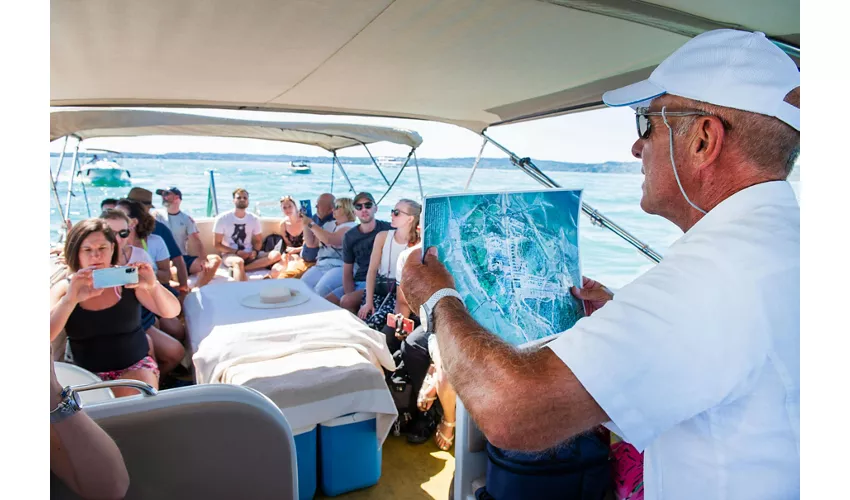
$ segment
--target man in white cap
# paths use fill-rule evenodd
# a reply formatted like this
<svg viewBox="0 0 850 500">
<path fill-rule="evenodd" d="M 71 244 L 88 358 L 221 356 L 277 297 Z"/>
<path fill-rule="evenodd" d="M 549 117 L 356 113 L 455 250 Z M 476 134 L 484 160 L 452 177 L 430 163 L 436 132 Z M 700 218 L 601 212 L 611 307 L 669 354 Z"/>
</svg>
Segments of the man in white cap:
<svg viewBox="0 0 850 500">
<path fill-rule="evenodd" d="M 645 499 L 792 498 L 799 497 L 799 313 L 799 205 L 787 179 L 799 153 L 799 70 L 793 61 L 762 34 L 718 29 L 695 37 L 661 63 L 646 80 L 605 94 L 602 99 L 611 106 L 634 106 L 639 137 L 631 150 L 642 162 L 645 176 L 641 208 L 673 222 L 686 233 L 670 248 L 662 262 L 612 296 L 593 280 L 573 293 L 585 302 L 589 315 L 547 346 L 535 351 L 519 352 L 476 323 L 453 292 L 454 282 L 430 248 L 424 264 L 412 255 L 406 266 L 401 287 L 407 300 L 438 337 L 445 369 L 462 402 L 493 445 L 510 449 L 541 451 L 602 423 L 644 452 Z"/>
</svg>

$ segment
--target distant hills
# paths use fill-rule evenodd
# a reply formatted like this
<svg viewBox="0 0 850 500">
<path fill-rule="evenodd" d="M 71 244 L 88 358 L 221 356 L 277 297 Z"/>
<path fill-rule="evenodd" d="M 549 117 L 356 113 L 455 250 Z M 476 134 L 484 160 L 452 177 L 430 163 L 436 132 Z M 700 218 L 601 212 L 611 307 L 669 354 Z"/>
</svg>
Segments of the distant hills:
<svg viewBox="0 0 850 500">
<path fill-rule="evenodd" d="M 283 155 L 272 155 L 221 153 L 187 153 L 152 154 L 142 153 L 123 153 L 122 158 L 139 159 L 217 161 L 240 162 L 275 162 L 286 164 L 290 161 L 307 160 L 313 163 L 329 163 L 330 158 Z M 609 173 L 640 173 L 641 162 L 630 162 L 578 163 L 531 159 L 544 172 L 560 171 Z M 470 157 L 440 159 L 432 158 L 418 158 L 419 167 L 464 168 L 471 168 L 476 158 Z M 479 163 L 479 169 L 510 169 L 515 168 L 507 158 L 482 158 Z M 352 157 L 339 157 L 343 165 L 372 165 L 370 158 Z M 798 162 L 788 180 L 800 180 L 800 166 Z M 89 153 L 80 153 L 81 162 L 88 161 L 93 155 Z M 59 153 L 50 153 L 50 157 L 58 157 Z M 66 154 L 66 162 L 70 160 Z M 412 159 L 409 166 L 413 166 Z"/>
<path fill-rule="evenodd" d="M 313 157 L 282 155 L 239 154 L 203 153 L 169 153 L 165 154 L 129 153 L 123 153 L 122 158 L 137 159 L 216 161 L 243 162 L 277 162 L 286 164 L 293 160 L 307 160 L 314 163 L 329 163 L 329 157 Z M 598 164 L 563 162 L 531 159 L 535 165 L 544 171 L 602 172 L 607 173 L 640 173 L 640 162 L 607 162 Z M 418 158 L 419 167 L 464 168 L 471 168 L 476 158 L 470 157 L 440 159 L 432 158 Z M 478 169 L 508 169 L 515 168 L 507 158 L 481 158 Z M 345 165 L 372 165 L 370 158 L 352 157 L 340 157 L 341 162 Z M 80 158 L 82 162 L 88 161 L 93 155 L 88 153 L 81 153 Z M 59 153 L 51 153 L 51 157 L 58 157 Z M 409 166 L 413 166 L 412 159 Z"/>
</svg>

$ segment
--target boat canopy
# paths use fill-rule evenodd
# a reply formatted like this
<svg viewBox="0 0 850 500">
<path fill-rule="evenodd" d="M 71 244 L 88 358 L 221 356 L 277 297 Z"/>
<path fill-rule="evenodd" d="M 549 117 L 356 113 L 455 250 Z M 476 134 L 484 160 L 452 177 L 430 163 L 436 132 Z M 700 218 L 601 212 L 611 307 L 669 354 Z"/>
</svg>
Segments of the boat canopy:
<svg viewBox="0 0 850 500">
<path fill-rule="evenodd" d="M 59 110 L 51 112 L 50 141 L 66 136 L 74 136 L 81 140 L 99 137 L 128 137 L 158 135 L 178 135 L 250 138 L 297 143 L 318 146 L 332 153 L 343 148 L 385 141 L 402 145 L 415 149 L 423 142 L 418 132 L 391 127 L 340 123 L 294 122 L 281 122 L 214 117 L 192 114 L 136 109 L 75 109 L 71 110 Z"/>
<path fill-rule="evenodd" d="M 116 2 L 109 0 L 51 0 L 51 106 L 203 107 L 415 118 L 455 124 L 479 133 L 490 126 L 602 107 L 601 93 L 647 77 L 658 63 L 692 37 L 708 30 L 725 27 L 762 31 L 789 53 L 799 57 L 800 0 L 643 0 L 308 0 L 149 0 L 142 2 Z"/>
</svg>

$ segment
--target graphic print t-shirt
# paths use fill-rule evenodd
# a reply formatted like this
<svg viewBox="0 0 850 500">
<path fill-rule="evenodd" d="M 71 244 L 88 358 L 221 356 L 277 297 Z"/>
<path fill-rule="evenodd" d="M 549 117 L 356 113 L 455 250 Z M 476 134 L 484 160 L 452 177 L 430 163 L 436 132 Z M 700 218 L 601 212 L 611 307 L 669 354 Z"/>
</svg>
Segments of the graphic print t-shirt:
<svg viewBox="0 0 850 500">
<path fill-rule="evenodd" d="M 252 237 L 257 234 L 261 234 L 261 224 L 259 218 L 247 212 L 243 218 L 237 218 L 234 212 L 230 211 L 217 217 L 214 224 L 214 234 L 223 234 L 222 243 L 235 251 L 238 250 L 247 250 L 252 248 Z"/>
</svg>

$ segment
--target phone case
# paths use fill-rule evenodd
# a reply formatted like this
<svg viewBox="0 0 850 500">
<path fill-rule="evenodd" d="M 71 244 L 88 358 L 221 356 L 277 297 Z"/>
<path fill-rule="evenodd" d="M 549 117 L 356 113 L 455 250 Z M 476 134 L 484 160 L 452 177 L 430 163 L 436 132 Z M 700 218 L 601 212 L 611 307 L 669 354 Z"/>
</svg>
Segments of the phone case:
<svg viewBox="0 0 850 500">
<path fill-rule="evenodd" d="M 310 200 L 300 200 L 300 202 L 301 210 L 306 214 L 308 218 L 312 218 L 312 213 L 311 204 Z"/>
<path fill-rule="evenodd" d="M 112 268 L 97 269 L 92 272 L 93 284 L 94 288 L 99 289 L 138 283 L 138 270 L 134 267 L 110 267 Z"/>
<path fill-rule="evenodd" d="M 414 322 L 407 318 L 402 318 L 402 331 L 408 334 L 412 333 L 414 329 Z M 391 328 L 397 328 L 397 321 L 396 319 L 397 315 L 390 312 L 387 316 L 387 325 Z"/>
</svg>

